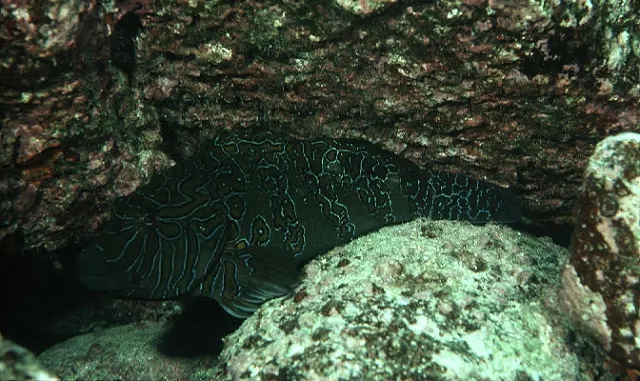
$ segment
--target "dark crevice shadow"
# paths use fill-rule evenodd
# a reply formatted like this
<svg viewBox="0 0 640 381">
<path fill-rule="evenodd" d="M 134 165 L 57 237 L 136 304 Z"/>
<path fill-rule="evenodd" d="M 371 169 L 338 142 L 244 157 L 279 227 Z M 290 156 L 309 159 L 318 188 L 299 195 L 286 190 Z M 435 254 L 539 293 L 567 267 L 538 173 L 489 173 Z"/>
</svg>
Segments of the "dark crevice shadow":
<svg viewBox="0 0 640 381">
<path fill-rule="evenodd" d="M 216 301 L 205 298 L 193 298 L 183 302 L 183 310 L 181 314 L 175 317 L 168 331 L 163 335 L 158 350 L 163 354 L 170 357 L 191 357 L 201 355 L 218 355 L 223 347 L 222 338 L 234 331 L 242 324 L 243 320 L 228 315 Z"/>
<path fill-rule="evenodd" d="M 573 224 L 568 222 L 564 223 L 555 223 L 550 221 L 554 216 L 554 214 L 544 213 L 537 213 L 524 209 L 522 217 L 519 221 L 513 223 L 509 223 L 508 226 L 515 230 L 540 238 L 543 237 L 550 237 L 555 244 L 568 249 L 570 245 L 574 226 Z"/>
<path fill-rule="evenodd" d="M 565 248 L 569 248 L 572 234 L 574 226 L 571 224 L 552 224 L 550 223 L 542 225 L 535 225 L 524 222 L 519 222 L 517 223 L 509 224 L 510 227 L 521 232 L 529 234 L 536 237 L 550 237 L 554 243 Z"/>
<path fill-rule="evenodd" d="M 0 242 L 0 334 L 37 354 L 67 339 L 97 330 L 106 329 L 145 320 L 160 321 L 170 313 L 159 301 L 112 298 L 105 294 L 88 290 L 78 281 L 75 256 L 82 249 L 74 244 L 49 253 L 37 250 L 23 251 L 23 241 L 17 236 L 5 236 Z M 159 350 L 168 356 L 190 356 L 218 354 L 222 348 L 222 338 L 240 326 L 242 321 L 227 314 L 216 301 L 204 298 L 180 299 L 183 308 L 180 314 L 169 318 L 168 330 L 163 336 Z"/>
<path fill-rule="evenodd" d="M 87 294 L 77 283 L 68 269 L 68 263 L 63 262 L 57 252 L 48 254 L 35 250 L 31 251 L 13 250 L 13 243 L 7 242 L 6 238 L 0 244 L 0 313 L 0 333 L 9 339 L 29 349 L 37 354 L 54 344 L 73 335 L 56 329 L 55 322 L 57 317 L 89 301 Z"/>
</svg>

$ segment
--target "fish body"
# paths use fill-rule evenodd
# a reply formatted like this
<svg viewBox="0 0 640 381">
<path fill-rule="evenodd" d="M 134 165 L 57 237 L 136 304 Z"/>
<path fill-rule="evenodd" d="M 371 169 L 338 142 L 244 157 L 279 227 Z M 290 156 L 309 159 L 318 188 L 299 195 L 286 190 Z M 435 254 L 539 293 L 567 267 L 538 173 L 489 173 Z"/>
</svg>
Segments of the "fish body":
<svg viewBox="0 0 640 381">
<path fill-rule="evenodd" d="M 310 260 L 336 246 L 384 226 L 409 221 L 421 216 L 432 219 L 466 220 L 475 223 L 517 221 L 521 215 L 518 203 L 512 192 L 489 183 L 450 173 L 422 169 L 410 161 L 367 142 L 342 139 L 301 140 L 267 131 L 248 130 L 220 135 L 200 153 L 153 177 L 148 184 L 114 203 L 111 217 L 97 238 L 83 250 L 79 257 L 80 279 L 90 288 L 108 291 L 117 296 L 151 299 L 165 299 L 185 295 L 201 295 L 215 299 L 231 314 L 238 317 L 247 317 L 266 300 L 289 293 L 297 283 L 300 268 Z"/>
</svg>

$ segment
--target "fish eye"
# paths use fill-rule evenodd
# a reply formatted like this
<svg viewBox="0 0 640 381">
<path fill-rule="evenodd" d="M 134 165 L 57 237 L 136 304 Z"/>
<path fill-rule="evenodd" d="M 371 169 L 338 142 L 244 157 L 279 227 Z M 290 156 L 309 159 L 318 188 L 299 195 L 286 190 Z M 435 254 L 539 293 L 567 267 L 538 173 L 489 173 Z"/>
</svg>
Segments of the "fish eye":
<svg viewBox="0 0 640 381">
<path fill-rule="evenodd" d="M 143 223 L 148 226 L 156 225 L 157 221 L 157 217 L 151 214 L 144 214 L 141 219 L 142 223 Z"/>
</svg>

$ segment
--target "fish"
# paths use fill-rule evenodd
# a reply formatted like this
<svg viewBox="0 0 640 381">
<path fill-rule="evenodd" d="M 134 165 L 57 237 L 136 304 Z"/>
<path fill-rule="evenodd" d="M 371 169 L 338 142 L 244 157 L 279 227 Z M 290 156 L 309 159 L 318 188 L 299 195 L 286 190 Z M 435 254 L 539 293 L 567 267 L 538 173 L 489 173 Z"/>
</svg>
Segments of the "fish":
<svg viewBox="0 0 640 381">
<path fill-rule="evenodd" d="M 128 195 L 115 200 L 111 208 L 111 216 L 94 240 L 84 247 L 78 257 L 79 280 L 90 289 L 106 292 L 117 297 L 164 300 L 186 296 L 202 296 L 216 300 L 232 317 L 247 318 L 267 300 L 291 294 L 299 280 L 301 269 L 307 262 L 331 249 L 384 226 L 410 221 L 419 217 L 430 219 L 464 220 L 476 224 L 517 222 L 521 216 L 521 208 L 515 194 L 506 188 L 458 174 L 422 168 L 413 162 L 371 143 L 359 140 L 323 138 L 301 140 L 288 135 L 267 130 L 245 129 L 238 131 L 221 133 L 199 152 L 170 168 L 153 175 L 149 182 Z"/>
</svg>

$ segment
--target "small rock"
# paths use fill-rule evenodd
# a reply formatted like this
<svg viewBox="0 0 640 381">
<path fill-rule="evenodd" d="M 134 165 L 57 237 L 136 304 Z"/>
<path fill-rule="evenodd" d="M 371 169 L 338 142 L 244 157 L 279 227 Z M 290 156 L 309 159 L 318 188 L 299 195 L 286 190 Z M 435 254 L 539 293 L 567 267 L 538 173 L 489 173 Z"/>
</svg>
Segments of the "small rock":
<svg viewBox="0 0 640 381">
<path fill-rule="evenodd" d="M 49 381 L 60 380 L 43 369 L 33 354 L 26 349 L 8 340 L 4 339 L 0 335 L 0 380 L 22 380 Z"/>
<path fill-rule="evenodd" d="M 190 380 L 207 379 L 201 373 L 213 366 L 214 356 L 198 356 L 178 357 L 168 356 L 160 352 L 162 338 L 169 328 L 166 323 L 136 323 L 94 332 L 69 339 L 50 348 L 40 354 L 39 359 L 45 367 L 66 380 L 142 380 Z"/>
</svg>

